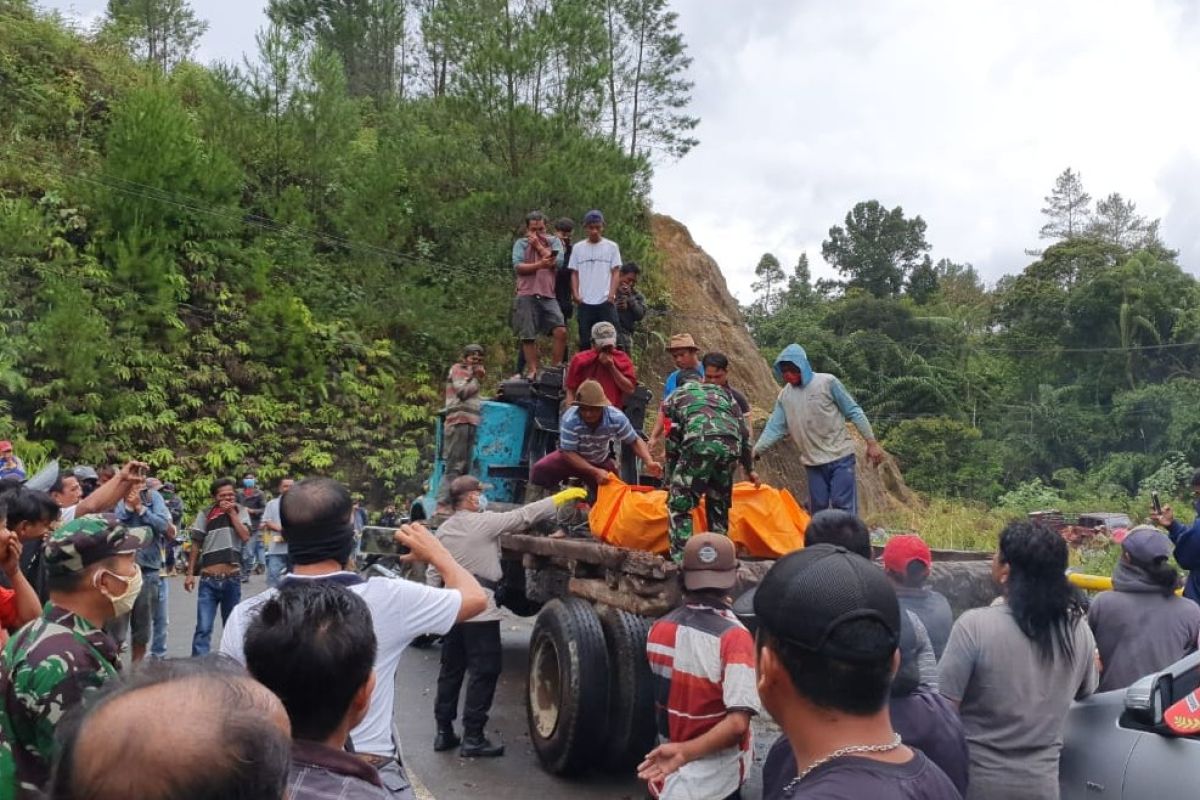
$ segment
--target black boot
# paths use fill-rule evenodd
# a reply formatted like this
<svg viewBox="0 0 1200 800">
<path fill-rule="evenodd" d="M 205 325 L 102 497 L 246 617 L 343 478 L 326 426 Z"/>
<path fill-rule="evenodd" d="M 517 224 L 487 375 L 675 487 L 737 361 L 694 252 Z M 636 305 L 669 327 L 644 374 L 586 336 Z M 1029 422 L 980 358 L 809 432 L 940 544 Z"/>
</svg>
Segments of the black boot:
<svg viewBox="0 0 1200 800">
<path fill-rule="evenodd" d="M 456 734 L 452 725 L 447 725 L 443 726 L 439 724 L 437 733 L 435 737 L 433 748 L 436 752 L 443 752 L 457 747 L 460 743 L 460 739 Z"/>
<path fill-rule="evenodd" d="M 505 749 L 503 744 L 494 744 L 480 731 L 470 731 L 464 733 L 460 756 L 465 757 L 498 757 L 503 755 Z"/>
</svg>

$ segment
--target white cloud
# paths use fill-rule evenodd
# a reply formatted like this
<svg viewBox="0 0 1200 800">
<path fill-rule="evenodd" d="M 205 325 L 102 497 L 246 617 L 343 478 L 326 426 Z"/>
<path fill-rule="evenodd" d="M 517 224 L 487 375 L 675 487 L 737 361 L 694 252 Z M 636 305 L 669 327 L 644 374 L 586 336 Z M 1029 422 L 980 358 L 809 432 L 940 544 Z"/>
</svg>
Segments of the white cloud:
<svg viewBox="0 0 1200 800">
<path fill-rule="evenodd" d="M 1199 162 L 1200 111 L 1188 101 L 1200 79 L 1195 43 L 1196 13 L 1186 2 L 1056 0 L 1031 5 L 993 0 L 812 3 L 756 0 L 748 17 L 709 0 L 675 0 L 691 50 L 702 145 L 683 161 L 658 168 L 654 193 L 656 209 L 680 218 L 721 264 L 736 292 L 747 300 L 754 263 L 768 249 L 789 265 L 805 249 L 821 274 L 830 274 L 819 258 L 820 243 L 856 201 L 874 198 L 926 218 L 935 256 L 973 262 L 990 281 L 1025 266 L 1024 248 L 1036 245 L 1043 197 L 1066 165 L 1080 171 L 1093 197 L 1117 191 L 1137 201 L 1143 214 L 1163 217 L 1167 243 L 1183 250 L 1184 264 L 1200 267 L 1200 247 L 1172 207 L 1195 182 L 1171 181 L 1176 165 Z"/>
</svg>

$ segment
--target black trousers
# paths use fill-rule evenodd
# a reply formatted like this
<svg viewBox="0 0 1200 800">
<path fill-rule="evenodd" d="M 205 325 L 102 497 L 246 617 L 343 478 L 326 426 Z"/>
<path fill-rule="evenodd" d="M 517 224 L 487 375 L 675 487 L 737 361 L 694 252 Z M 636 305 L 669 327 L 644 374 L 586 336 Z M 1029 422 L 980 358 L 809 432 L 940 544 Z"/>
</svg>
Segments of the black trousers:
<svg viewBox="0 0 1200 800">
<path fill-rule="evenodd" d="M 466 733 L 481 734 L 486 723 L 503 663 L 499 620 L 487 622 L 470 622 L 455 624 L 443 639 L 441 662 L 435 706 L 435 718 L 439 726 L 449 726 L 456 719 L 459 696 L 465 676 L 469 673 L 463 710 L 463 728 Z"/>
<path fill-rule="evenodd" d="M 580 343 L 579 347 L 581 352 L 591 349 L 591 329 L 597 322 L 606 321 L 612 323 L 615 328 L 618 324 L 618 318 L 615 304 L 606 302 L 599 304 L 578 304 L 577 309 L 577 317 Z"/>
</svg>

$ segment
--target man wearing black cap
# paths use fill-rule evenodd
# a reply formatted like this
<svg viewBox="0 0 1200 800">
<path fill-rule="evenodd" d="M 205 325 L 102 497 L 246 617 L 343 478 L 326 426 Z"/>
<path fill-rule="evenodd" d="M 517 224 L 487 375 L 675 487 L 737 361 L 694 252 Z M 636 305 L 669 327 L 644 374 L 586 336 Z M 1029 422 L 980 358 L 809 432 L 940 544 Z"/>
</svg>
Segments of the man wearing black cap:
<svg viewBox="0 0 1200 800">
<path fill-rule="evenodd" d="M 740 797 L 740 788 L 752 763 L 751 717 L 760 712 L 755 686 L 753 637 L 729 609 L 728 595 L 736 583 L 738 563 L 733 543 L 724 534 L 702 533 L 691 538 L 684 547 L 682 569 L 686 604 L 660 619 L 652 627 L 647 638 L 647 655 L 655 681 L 655 708 L 660 745 L 650 752 L 639 766 L 639 777 L 647 781 L 651 795 L 662 800 L 686 800 L 699 797 L 732 800 Z"/>
<path fill-rule="evenodd" d="M 480 344 L 468 344 L 463 349 L 462 359 L 450 368 L 445 385 L 444 419 L 442 437 L 442 456 L 445 466 L 438 500 L 444 500 L 451 482 L 457 477 L 470 471 L 476 431 L 479 425 L 482 406 L 481 383 L 487 373 L 483 365 L 484 351 Z"/>
<path fill-rule="evenodd" d="M 475 578 L 463 568 L 423 525 L 403 525 L 395 534 L 396 542 L 411 549 L 401 560 L 432 563 L 445 578 L 446 588 L 433 588 L 412 581 L 381 578 L 366 580 L 346 568 L 355 546 L 355 530 L 350 520 L 353 501 L 347 487 L 327 478 L 312 478 L 298 482 L 281 500 L 280 510 L 283 533 L 293 565 L 293 572 L 282 580 L 282 587 L 292 582 L 323 580 L 344 585 L 367 601 L 377 641 L 376 679 L 367 716 L 350 732 L 355 752 L 379 771 L 383 784 L 393 797 L 411 800 L 414 794 L 401 765 L 393 729 L 396 671 L 401 655 L 411 641 L 422 634 L 445 635 L 454 624 L 475 616 L 486 608 L 487 597 Z M 261 605 L 278 593 L 270 589 L 239 604 L 227 618 L 220 651 L 245 664 L 244 642 L 247 629 Z"/>
<path fill-rule="evenodd" d="M 888 709 L 889 690 L 899 660 L 900 608 L 893 588 L 880 569 L 867 560 L 840 547 L 819 543 L 784 557 L 775 564 L 754 591 L 738 599 L 737 612 L 756 629 L 758 692 L 764 707 L 781 726 L 790 743 L 799 770 L 796 777 L 781 789 L 773 788 L 765 800 L 828 797 L 957 800 L 961 797 L 948 777 L 919 751 L 904 746 L 892 726 Z"/>
</svg>

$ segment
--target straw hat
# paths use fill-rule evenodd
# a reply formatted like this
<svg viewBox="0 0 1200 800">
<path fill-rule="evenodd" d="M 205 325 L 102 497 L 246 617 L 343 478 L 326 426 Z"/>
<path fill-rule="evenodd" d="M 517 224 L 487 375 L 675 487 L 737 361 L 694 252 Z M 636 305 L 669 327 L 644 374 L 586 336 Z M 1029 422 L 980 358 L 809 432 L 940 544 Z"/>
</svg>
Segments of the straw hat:
<svg viewBox="0 0 1200 800">
<path fill-rule="evenodd" d="M 670 352 L 676 350 L 683 350 L 688 349 L 697 351 L 700 349 L 696 344 L 692 336 L 686 332 L 682 334 L 677 334 L 672 336 L 666 349 Z"/>
<path fill-rule="evenodd" d="M 602 386 L 596 380 L 587 380 L 582 383 L 576 393 L 575 398 L 574 405 L 599 408 L 608 407 L 610 403 L 604 392 Z"/>
</svg>

